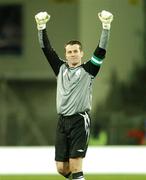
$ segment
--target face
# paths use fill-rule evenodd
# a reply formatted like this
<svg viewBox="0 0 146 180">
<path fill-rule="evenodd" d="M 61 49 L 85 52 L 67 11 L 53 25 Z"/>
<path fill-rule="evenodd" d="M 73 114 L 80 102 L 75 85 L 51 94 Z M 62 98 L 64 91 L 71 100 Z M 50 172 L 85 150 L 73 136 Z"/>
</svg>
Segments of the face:
<svg viewBox="0 0 146 180">
<path fill-rule="evenodd" d="M 66 53 L 65 51 L 65 53 L 68 65 L 71 67 L 76 67 L 80 65 L 81 65 L 81 60 L 83 56 L 83 51 L 80 50 L 80 46 L 77 44 L 72 45 L 68 44 L 65 48 Z"/>
</svg>

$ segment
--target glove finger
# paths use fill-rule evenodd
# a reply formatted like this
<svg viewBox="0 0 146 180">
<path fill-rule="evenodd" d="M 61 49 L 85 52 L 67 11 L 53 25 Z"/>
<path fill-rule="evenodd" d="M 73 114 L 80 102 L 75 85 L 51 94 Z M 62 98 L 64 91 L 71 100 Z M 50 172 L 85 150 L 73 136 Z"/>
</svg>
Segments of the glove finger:
<svg viewBox="0 0 146 180">
<path fill-rule="evenodd" d="M 103 17 L 101 13 L 98 13 L 98 16 L 100 20 L 104 23 L 108 23 L 112 22 L 113 18 L 113 17 L 112 13 L 109 17 Z"/>
<path fill-rule="evenodd" d="M 101 15 L 101 11 L 100 13 L 99 11 L 98 16 L 101 21 L 105 21 L 104 20 Z"/>
</svg>

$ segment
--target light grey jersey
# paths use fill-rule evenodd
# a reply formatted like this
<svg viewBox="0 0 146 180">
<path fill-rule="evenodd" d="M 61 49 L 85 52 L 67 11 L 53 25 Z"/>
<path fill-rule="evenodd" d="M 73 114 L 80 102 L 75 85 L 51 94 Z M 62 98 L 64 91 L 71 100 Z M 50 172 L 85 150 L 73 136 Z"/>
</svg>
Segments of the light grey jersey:
<svg viewBox="0 0 146 180">
<path fill-rule="evenodd" d="M 60 68 L 60 70 L 57 79 L 57 110 L 58 114 L 68 115 L 72 115 L 79 112 L 82 112 L 91 110 L 92 96 L 92 92 L 91 94 L 92 88 L 92 82 L 94 77 L 87 72 L 86 73 L 85 69 L 81 66 L 75 68 L 71 68 L 69 67 L 65 64 L 63 64 Z"/>
</svg>

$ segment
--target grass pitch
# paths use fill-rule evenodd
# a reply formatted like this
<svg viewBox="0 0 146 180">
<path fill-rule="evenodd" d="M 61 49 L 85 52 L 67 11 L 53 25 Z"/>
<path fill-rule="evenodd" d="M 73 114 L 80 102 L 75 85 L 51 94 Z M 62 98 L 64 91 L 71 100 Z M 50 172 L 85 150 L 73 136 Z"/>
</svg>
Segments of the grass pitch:
<svg viewBox="0 0 146 180">
<path fill-rule="evenodd" d="M 20 175 L 22 176 L 18 175 L 3 175 L 5 176 L 0 176 L 0 180 L 63 180 L 64 178 L 64 180 L 66 179 L 61 176 L 57 175 Z M 101 175 L 97 174 L 99 175 L 85 175 L 86 180 L 146 180 L 146 175 Z"/>
</svg>

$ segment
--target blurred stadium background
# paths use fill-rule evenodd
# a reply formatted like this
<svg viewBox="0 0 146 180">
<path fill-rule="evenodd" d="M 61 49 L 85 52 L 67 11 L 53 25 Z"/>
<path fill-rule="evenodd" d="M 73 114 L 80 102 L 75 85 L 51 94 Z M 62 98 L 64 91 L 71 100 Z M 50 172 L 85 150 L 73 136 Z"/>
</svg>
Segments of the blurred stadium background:
<svg viewBox="0 0 146 180">
<path fill-rule="evenodd" d="M 51 15 L 51 19 L 47 27 L 48 33 L 53 46 L 56 50 L 61 58 L 64 58 L 64 43 L 71 39 L 79 39 L 83 44 L 85 55 L 85 60 L 89 59 L 98 42 L 101 29 L 101 24 L 97 17 L 97 13 L 104 9 L 111 11 L 114 15 L 114 20 L 112 24 L 111 35 L 105 61 L 97 78 L 94 83 L 93 96 L 93 108 L 91 114 L 93 120 L 92 127 L 92 133 L 90 145 L 145 145 L 146 131 L 146 85 L 145 81 L 146 67 L 146 1 L 144 0 L 87 0 L 47 0 L 37 1 L 33 0 L 29 1 L 25 0 L 1 0 L 0 3 L 0 146 L 50 146 L 54 145 L 55 128 L 57 119 L 55 103 L 56 85 L 56 80 L 53 73 L 40 49 L 37 37 L 37 31 L 34 16 L 38 11 L 46 11 Z"/>
<path fill-rule="evenodd" d="M 132 138 L 128 136 L 129 131 L 136 129 L 140 131 L 144 131 L 144 121 L 146 121 L 146 98 L 145 94 L 146 90 L 145 79 L 146 65 L 145 61 L 146 57 L 145 47 L 146 41 L 145 29 L 146 21 L 146 2 L 143 0 L 125 0 L 121 1 L 93 0 L 90 1 L 86 0 L 45 0 L 36 2 L 33 0 L 29 1 L 21 0 L 0 0 L 0 21 L 1 25 L 0 30 L 0 146 L 11 145 L 53 145 L 54 141 L 54 133 L 57 119 L 55 105 L 56 80 L 54 75 L 39 47 L 37 36 L 37 31 L 34 16 L 38 11 L 47 11 L 52 15 L 51 20 L 48 24 L 47 29 L 52 43 L 60 57 L 64 58 L 64 43 L 70 39 L 78 39 L 83 42 L 85 53 L 85 60 L 89 59 L 98 42 L 101 29 L 101 25 L 97 17 L 97 12 L 106 9 L 112 12 L 115 16 L 112 26 L 107 56 L 99 74 L 94 84 L 93 99 L 93 108 L 92 112 L 93 120 L 99 129 L 103 128 L 106 130 L 108 138 L 107 145 L 114 145 L 139 144 L 138 138 Z M 16 37 L 17 43 L 13 39 L 8 43 L 12 37 Z"/>
</svg>

